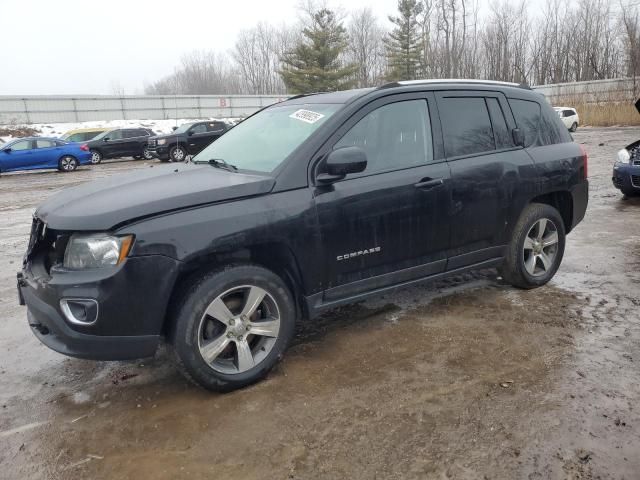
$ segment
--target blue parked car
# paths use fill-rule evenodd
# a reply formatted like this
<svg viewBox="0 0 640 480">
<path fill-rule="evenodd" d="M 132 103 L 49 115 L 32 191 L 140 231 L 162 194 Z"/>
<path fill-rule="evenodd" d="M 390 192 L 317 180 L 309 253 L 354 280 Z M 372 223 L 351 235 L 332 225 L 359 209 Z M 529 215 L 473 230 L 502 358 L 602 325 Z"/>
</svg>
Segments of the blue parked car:
<svg viewBox="0 0 640 480">
<path fill-rule="evenodd" d="M 91 164 L 91 155 L 86 144 L 70 143 L 55 138 L 35 137 L 29 137 L 12 140 L 0 146 L 0 173 L 21 170 L 50 169 L 57 169 L 63 172 L 72 172 L 80 165 Z"/>
<path fill-rule="evenodd" d="M 619 189 L 624 195 L 629 196 L 640 194 L 640 139 L 628 145 L 617 153 L 616 160 L 614 164 L 612 176 L 612 182 L 615 188 Z M 640 99 L 635 102 L 635 106 L 640 114 Z"/>
</svg>

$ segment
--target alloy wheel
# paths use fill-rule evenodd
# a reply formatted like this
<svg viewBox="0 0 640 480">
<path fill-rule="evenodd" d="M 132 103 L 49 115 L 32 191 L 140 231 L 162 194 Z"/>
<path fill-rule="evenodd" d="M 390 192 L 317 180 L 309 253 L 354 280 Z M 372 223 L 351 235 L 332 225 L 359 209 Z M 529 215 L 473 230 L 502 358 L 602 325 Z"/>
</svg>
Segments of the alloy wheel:
<svg viewBox="0 0 640 480">
<path fill-rule="evenodd" d="M 91 154 L 91 163 L 93 164 L 97 164 L 101 162 L 101 156 L 98 152 L 94 151 L 92 151 Z"/>
<path fill-rule="evenodd" d="M 553 267 L 558 250 L 558 233 L 556 225 L 549 219 L 545 218 L 541 218 L 534 223 L 527 234 L 524 241 L 523 250 L 524 265 L 527 273 L 535 277 L 543 276 Z"/>
<path fill-rule="evenodd" d="M 268 355 L 277 341 L 280 328 L 280 313 L 273 296 L 263 289 L 254 285 L 245 285 L 230 289 L 218 296 L 210 303 L 201 319 L 198 331 L 198 348 L 203 360 L 215 371 L 226 374 L 236 374 L 243 373 L 260 364 Z"/>
<path fill-rule="evenodd" d="M 62 170 L 67 171 L 73 171 L 77 167 L 77 163 L 75 159 L 72 157 L 70 157 L 66 156 L 68 157 L 63 157 L 60 161 L 60 165 Z"/>
<path fill-rule="evenodd" d="M 173 152 L 173 160 L 177 162 L 184 160 L 185 154 L 184 150 L 180 147 L 176 147 Z"/>
</svg>

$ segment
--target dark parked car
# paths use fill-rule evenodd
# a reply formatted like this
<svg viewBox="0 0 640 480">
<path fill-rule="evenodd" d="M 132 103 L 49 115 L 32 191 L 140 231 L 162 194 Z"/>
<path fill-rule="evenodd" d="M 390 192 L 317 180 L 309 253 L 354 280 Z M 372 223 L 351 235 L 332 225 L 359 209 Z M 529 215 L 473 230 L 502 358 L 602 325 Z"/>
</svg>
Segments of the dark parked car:
<svg viewBox="0 0 640 480">
<path fill-rule="evenodd" d="M 613 168 L 612 181 L 614 186 L 621 191 L 624 195 L 631 196 L 640 194 L 640 140 L 637 140 L 618 152 Z M 640 114 L 640 99 L 635 102 L 635 106 Z"/>
<path fill-rule="evenodd" d="M 194 155 L 198 153 L 226 132 L 231 127 L 227 123 L 220 121 L 203 121 L 203 122 L 184 123 L 170 134 L 156 136 L 149 139 L 149 150 L 162 161 L 172 161 L 177 162 L 184 161 L 188 155 Z"/>
<path fill-rule="evenodd" d="M 0 172 L 7 172 L 23 170 L 57 169 L 63 172 L 70 172 L 76 170 L 79 165 L 90 164 L 90 153 L 86 144 L 70 143 L 56 138 L 36 137 L 27 137 L 13 140 L 5 144 L 0 141 Z"/>
<path fill-rule="evenodd" d="M 151 160 L 153 156 L 147 147 L 148 139 L 155 134 L 152 130 L 144 128 L 125 128 L 109 130 L 100 134 L 87 143 L 91 153 L 91 162 L 98 165 L 104 158 L 118 158 L 131 156 L 135 159 L 143 159 Z"/>
<path fill-rule="evenodd" d="M 244 386 L 263 378 L 285 352 L 300 318 L 313 318 L 323 311 L 414 283 L 479 268 L 498 267 L 506 281 L 522 289 L 544 285 L 555 275 L 564 254 L 565 237 L 583 218 L 588 200 L 587 158 L 542 95 L 513 84 L 465 81 L 396 82 L 383 87 L 295 97 L 264 109 L 242 122 L 196 156 L 192 163 L 152 168 L 68 189 L 50 198 L 36 210 L 28 249 L 18 280 L 20 296 L 28 307 L 28 321 L 36 336 L 49 347 L 70 356 L 107 360 L 152 356 L 163 336 L 176 353 L 177 363 L 187 376 L 205 388 L 224 391 Z"/>
</svg>

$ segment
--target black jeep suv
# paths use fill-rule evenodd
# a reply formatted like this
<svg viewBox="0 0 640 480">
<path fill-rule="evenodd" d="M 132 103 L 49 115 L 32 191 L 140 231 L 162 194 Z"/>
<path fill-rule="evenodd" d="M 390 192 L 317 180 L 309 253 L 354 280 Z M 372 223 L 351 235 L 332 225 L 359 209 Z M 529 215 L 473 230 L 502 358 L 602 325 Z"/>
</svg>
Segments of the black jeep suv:
<svg viewBox="0 0 640 480">
<path fill-rule="evenodd" d="M 170 134 L 156 136 L 149 139 L 149 150 L 162 161 L 169 161 L 180 162 L 185 160 L 188 155 L 194 155 L 198 153 L 226 132 L 231 127 L 227 123 L 220 121 L 203 121 L 203 122 L 184 123 Z"/>
<path fill-rule="evenodd" d="M 91 153 L 91 162 L 98 165 L 105 158 L 111 158 L 132 157 L 139 160 L 143 158 L 149 160 L 154 156 L 148 151 L 147 146 L 148 139 L 155 134 L 152 130 L 145 128 L 125 128 L 121 129 L 113 129 L 100 134 L 87 143 Z"/>
<path fill-rule="evenodd" d="M 36 336 L 49 347 L 66 355 L 103 360 L 127 359 L 154 355 L 161 336 L 167 339 L 183 372 L 205 388 L 225 391 L 262 379 L 282 356 L 293 335 L 295 323 L 336 306 L 374 296 L 391 289 L 476 268 L 498 267 L 504 279 L 520 289 L 545 285 L 558 270 L 565 247 L 565 237 L 584 216 L 588 201 L 587 158 L 542 96 L 516 84 L 464 81 L 395 82 L 384 87 L 295 97 L 254 114 L 197 155 L 191 163 L 146 169 L 64 190 L 40 206 L 35 213 L 29 246 L 18 279 L 20 298 L 28 307 L 28 322 Z"/>
</svg>

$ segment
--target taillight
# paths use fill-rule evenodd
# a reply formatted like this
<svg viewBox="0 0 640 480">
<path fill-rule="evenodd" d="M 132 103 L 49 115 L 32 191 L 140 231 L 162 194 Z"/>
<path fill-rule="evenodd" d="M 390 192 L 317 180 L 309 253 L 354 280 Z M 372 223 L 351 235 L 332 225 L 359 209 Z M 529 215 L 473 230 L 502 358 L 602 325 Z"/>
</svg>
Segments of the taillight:
<svg viewBox="0 0 640 480">
<path fill-rule="evenodd" d="M 82 144 L 80 147 L 81 150 L 84 151 L 89 151 L 89 148 L 87 144 Z"/>
<path fill-rule="evenodd" d="M 584 179 L 588 179 L 588 157 L 587 153 L 585 149 L 582 145 L 579 145 L 580 149 L 581 149 L 583 161 L 583 165 Z"/>
</svg>

